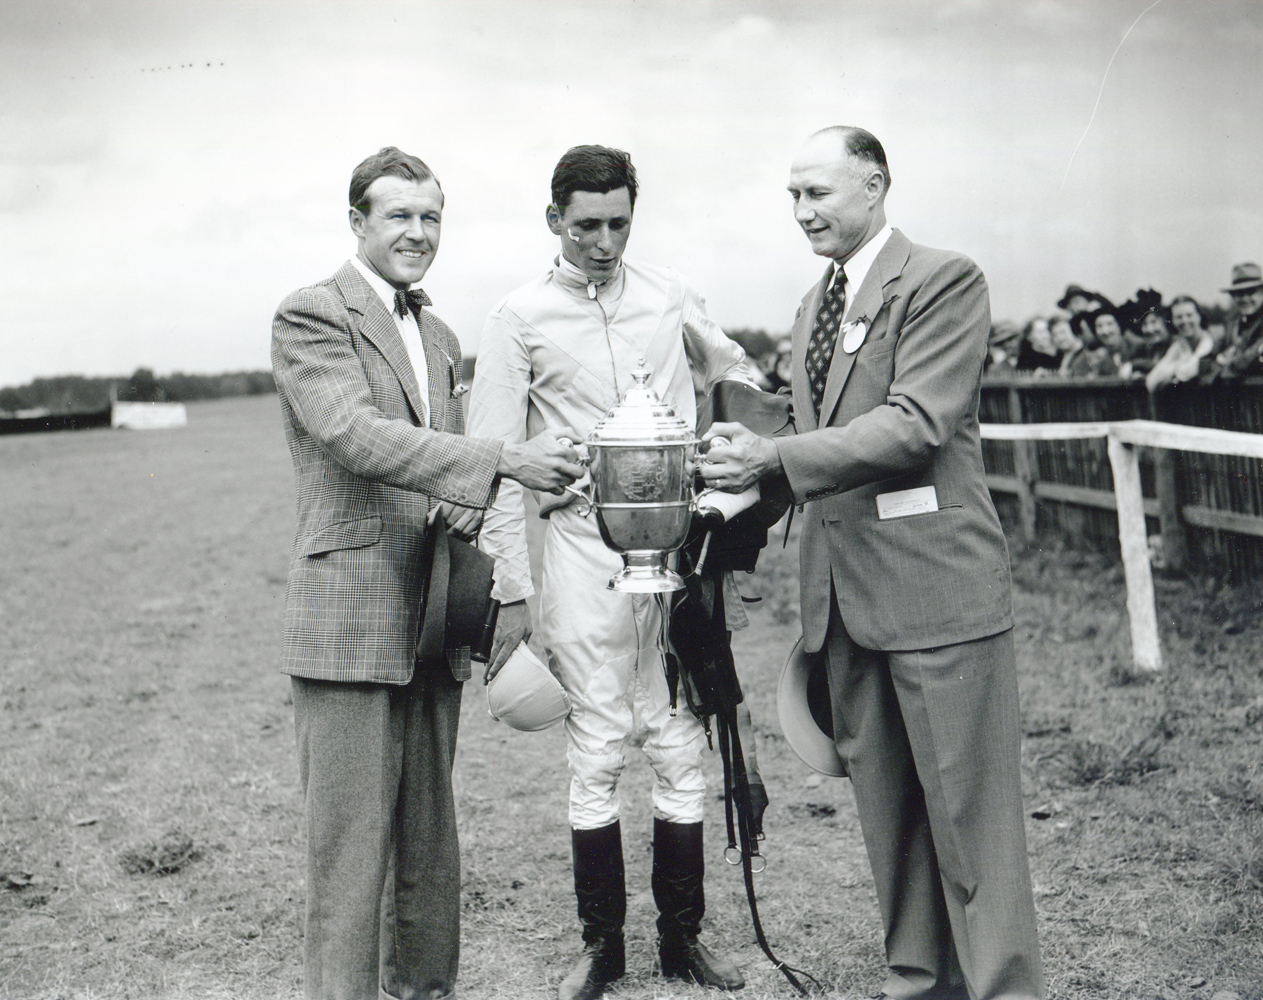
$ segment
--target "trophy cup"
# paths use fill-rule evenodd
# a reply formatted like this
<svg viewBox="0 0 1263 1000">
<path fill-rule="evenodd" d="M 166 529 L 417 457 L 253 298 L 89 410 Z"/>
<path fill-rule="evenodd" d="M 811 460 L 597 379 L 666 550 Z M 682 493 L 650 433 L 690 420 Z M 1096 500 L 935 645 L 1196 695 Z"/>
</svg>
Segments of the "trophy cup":
<svg viewBox="0 0 1263 1000">
<path fill-rule="evenodd" d="M 647 385 L 651 374 L 642 361 L 632 375 L 634 384 L 596 426 L 583 443 L 575 446 L 582 463 L 590 467 L 590 495 L 568 487 L 588 503 L 585 515 L 594 511 L 604 544 L 623 557 L 624 567 L 609 580 L 609 589 L 635 593 L 663 593 L 683 589 L 683 579 L 667 565 L 669 555 L 685 543 L 699 494 L 694 494 L 692 482 L 698 440 L 694 431 Z"/>
</svg>

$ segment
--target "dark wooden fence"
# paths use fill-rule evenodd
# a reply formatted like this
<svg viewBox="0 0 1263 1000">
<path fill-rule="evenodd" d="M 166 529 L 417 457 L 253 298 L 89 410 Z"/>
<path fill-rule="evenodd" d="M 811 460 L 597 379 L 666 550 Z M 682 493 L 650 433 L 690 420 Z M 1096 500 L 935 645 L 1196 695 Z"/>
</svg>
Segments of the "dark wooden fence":
<svg viewBox="0 0 1263 1000">
<path fill-rule="evenodd" d="M 1215 573 L 1234 581 L 1263 578 L 1263 460 L 1146 449 L 1140 459 L 1149 534 L 1161 536 L 1165 561 L 1173 568 Z M 1145 419 L 1263 434 L 1263 378 L 1209 385 L 1184 384 L 1150 395 L 1142 383 L 1110 379 L 1086 380 L 1038 379 L 1009 377 L 984 382 L 979 418 L 986 423 L 1070 422 Z M 1111 469 L 1103 439 L 1042 442 L 983 441 L 989 483 L 1001 515 L 1014 530 L 1032 539 L 1040 530 L 1053 530 L 1100 545 L 1117 545 L 1118 530 Z"/>
<path fill-rule="evenodd" d="M 55 413 L 32 417 L 0 417 L 0 435 L 107 427 L 111 426 L 111 408 L 107 406 L 102 410 L 87 412 Z"/>
</svg>

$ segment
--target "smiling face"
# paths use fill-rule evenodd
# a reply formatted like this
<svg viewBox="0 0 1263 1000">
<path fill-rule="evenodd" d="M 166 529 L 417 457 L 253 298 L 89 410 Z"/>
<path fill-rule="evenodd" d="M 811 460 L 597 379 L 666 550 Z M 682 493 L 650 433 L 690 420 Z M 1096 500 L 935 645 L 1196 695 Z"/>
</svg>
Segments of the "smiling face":
<svg viewBox="0 0 1263 1000">
<path fill-rule="evenodd" d="M 366 213 L 354 208 L 350 210 L 350 225 L 359 242 L 358 256 L 375 272 L 394 287 L 405 288 L 423 279 L 433 261 L 439 247 L 443 194 L 434 180 L 419 182 L 388 175 L 377 178 L 367 189 L 368 208 Z"/>
<path fill-rule="evenodd" d="M 1172 307 L 1172 322 L 1179 335 L 1191 341 L 1195 341 L 1199 338 L 1201 322 L 1200 312 L 1194 303 L 1185 301 L 1175 303 Z"/>
<path fill-rule="evenodd" d="M 1237 311 L 1243 316 L 1252 316 L 1263 307 L 1263 286 L 1245 291 L 1231 293 L 1233 304 Z"/>
<path fill-rule="evenodd" d="M 1152 343 L 1160 343 L 1168 339 L 1169 333 L 1165 320 L 1157 312 L 1150 312 L 1145 314 L 1141 322 L 1140 332 L 1142 337 Z"/>
<path fill-rule="evenodd" d="M 1122 333 L 1121 328 L 1117 320 L 1113 315 L 1106 313 L 1096 317 L 1094 323 L 1094 329 L 1099 342 L 1108 349 L 1113 350 L 1122 345 Z"/>
<path fill-rule="evenodd" d="M 886 185 L 881 172 L 870 165 L 849 155 L 841 138 L 827 133 L 811 137 L 803 146 L 792 164 L 788 189 L 793 200 L 794 217 L 809 239 L 813 252 L 821 256 L 844 262 L 885 225 L 884 198 Z"/>
<path fill-rule="evenodd" d="M 1031 322 L 1028 339 L 1035 350 L 1045 354 L 1052 354 L 1057 351 L 1052 339 L 1048 323 L 1040 318 Z"/>
<path fill-rule="evenodd" d="M 1075 335 L 1069 319 L 1063 318 L 1056 318 L 1050 326 L 1051 340 L 1059 351 L 1068 352 L 1082 345 Z"/>
<path fill-rule="evenodd" d="M 546 217 L 550 231 L 561 238 L 562 256 L 594 281 L 604 281 L 615 272 L 628 242 L 632 220 L 632 206 L 628 189 L 624 187 L 607 192 L 574 191 L 564 210 L 553 204 L 547 208 Z"/>
</svg>

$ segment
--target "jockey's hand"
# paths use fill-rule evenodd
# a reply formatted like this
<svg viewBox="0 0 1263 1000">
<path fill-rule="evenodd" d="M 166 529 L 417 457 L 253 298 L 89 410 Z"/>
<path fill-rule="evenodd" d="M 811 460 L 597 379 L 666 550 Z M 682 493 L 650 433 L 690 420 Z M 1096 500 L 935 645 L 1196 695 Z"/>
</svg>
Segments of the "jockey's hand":
<svg viewBox="0 0 1263 1000">
<path fill-rule="evenodd" d="M 531 617 L 527 602 L 523 601 L 501 605 L 492 646 L 492 653 L 484 675 L 484 685 L 494 678 L 520 643 L 528 639 L 533 631 Z"/>
</svg>

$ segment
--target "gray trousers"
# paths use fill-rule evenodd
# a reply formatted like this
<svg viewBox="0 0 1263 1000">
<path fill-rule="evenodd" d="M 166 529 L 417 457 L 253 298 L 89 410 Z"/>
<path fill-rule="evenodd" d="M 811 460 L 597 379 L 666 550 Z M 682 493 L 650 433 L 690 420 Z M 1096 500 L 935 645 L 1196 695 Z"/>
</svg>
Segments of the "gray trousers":
<svg viewBox="0 0 1263 1000">
<path fill-rule="evenodd" d="M 1044 996 L 1020 785 L 1020 726 L 1015 658 L 1011 631 L 974 641 L 922 651 L 882 652 L 861 648 L 850 639 L 834 604 L 825 645 L 836 744 L 850 775 L 884 924 L 889 974 L 883 990 L 893 998 L 969 997 L 974 1000 Z"/>
<path fill-rule="evenodd" d="M 460 865 L 451 778 L 462 688 L 445 669 L 419 669 L 407 687 L 344 683 L 292 678 L 294 711 L 308 848 L 304 966 L 305 996 L 310 1000 L 379 1000 L 379 996 L 408 1000 L 449 996 L 454 992 L 459 953 Z"/>
</svg>

